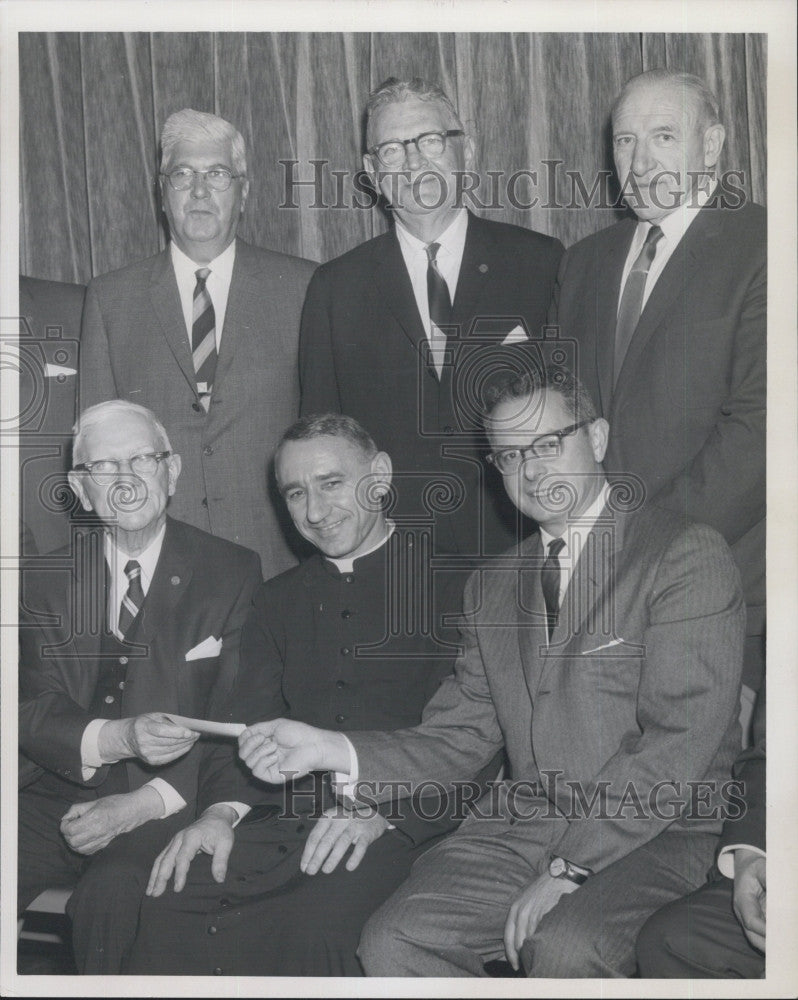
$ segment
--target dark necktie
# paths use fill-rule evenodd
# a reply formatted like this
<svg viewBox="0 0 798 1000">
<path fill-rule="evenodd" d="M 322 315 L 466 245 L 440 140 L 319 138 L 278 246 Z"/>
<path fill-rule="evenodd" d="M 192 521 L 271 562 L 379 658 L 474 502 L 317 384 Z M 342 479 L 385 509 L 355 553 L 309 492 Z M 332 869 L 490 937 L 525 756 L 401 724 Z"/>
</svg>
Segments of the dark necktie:
<svg viewBox="0 0 798 1000">
<path fill-rule="evenodd" d="M 622 294 L 617 317 L 614 354 L 614 373 L 613 386 L 616 384 L 630 343 L 640 318 L 648 273 L 655 256 L 657 243 L 664 236 L 660 226 L 652 226 L 648 232 L 644 244 L 629 273 Z"/>
<path fill-rule="evenodd" d="M 446 328 L 450 322 L 451 312 L 451 301 L 447 284 L 440 271 L 436 259 L 440 244 L 432 243 L 425 248 L 428 257 L 427 284 L 429 312 L 432 323 L 430 342 L 431 352 L 438 377 L 441 379 L 446 345 Z"/>
<path fill-rule="evenodd" d="M 549 543 L 548 552 L 541 571 L 541 581 L 547 614 L 548 636 L 550 641 L 558 620 L 559 614 L 560 566 L 558 555 L 565 545 L 563 538 L 556 538 Z"/>
<path fill-rule="evenodd" d="M 192 348 L 193 362 L 196 375 L 197 389 L 203 407 L 208 411 L 215 372 L 217 357 L 215 337 L 215 313 L 212 301 L 206 287 L 206 282 L 210 272 L 210 268 L 200 268 L 195 272 L 197 281 L 193 297 Z"/>
<path fill-rule="evenodd" d="M 124 571 L 128 581 L 128 589 L 120 604 L 118 631 L 124 638 L 139 612 L 144 600 L 144 595 L 141 580 L 141 569 L 139 563 L 134 560 L 129 560 L 125 566 Z"/>
</svg>

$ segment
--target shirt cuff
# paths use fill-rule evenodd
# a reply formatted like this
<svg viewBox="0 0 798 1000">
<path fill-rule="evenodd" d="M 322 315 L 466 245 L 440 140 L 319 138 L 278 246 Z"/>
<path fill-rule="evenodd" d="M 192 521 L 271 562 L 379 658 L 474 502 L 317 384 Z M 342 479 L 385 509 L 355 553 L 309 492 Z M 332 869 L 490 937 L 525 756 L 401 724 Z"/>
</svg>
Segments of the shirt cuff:
<svg viewBox="0 0 798 1000">
<path fill-rule="evenodd" d="M 173 786 L 162 778 L 156 777 L 147 782 L 146 786 L 152 787 L 160 796 L 164 805 L 164 810 L 160 818 L 163 819 L 178 812 L 186 806 L 186 802 Z"/>
<path fill-rule="evenodd" d="M 215 804 L 230 807 L 237 815 L 237 817 L 233 824 L 234 829 L 246 816 L 251 810 L 251 806 L 237 801 L 224 801 Z"/>
<path fill-rule="evenodd" d="M 734 852 L 739 849 L 745 849 L 753 852 L 763 857 L 766 857 L 766 852 L 757 847 L 751 845 L 741 844 L 728 845 L 721 850 L 717 859 L 717 866 L 721 874 L 731 879 L 734 879 Z"/>
<path fill-rule="evenodd" d="M 105 760 L 101 757 L 98 744 L 100 731 L 108 720 L 104 719 L 93 719 L 85 728 L 81 739 L 80 752 L 82 771 L 82 780 L 87 781 L 92 778 L 97 769 L 107 764 L 116 763 L 120 757 L 113 760 Z"/>
<path fill-rule="evenodd" d="M 357 755 L 353 745 L 346 735 L 342 733 L 347 745 L 349 753 L 349 769 L 348 773 L 342 772 L 334 772 L 332 781 L 333 789 L 338 796 L 346 798 L 354 802 L 356 801 L 355 791 L 355 787 L 359 779 L 359 765 Z"/>
</svg>

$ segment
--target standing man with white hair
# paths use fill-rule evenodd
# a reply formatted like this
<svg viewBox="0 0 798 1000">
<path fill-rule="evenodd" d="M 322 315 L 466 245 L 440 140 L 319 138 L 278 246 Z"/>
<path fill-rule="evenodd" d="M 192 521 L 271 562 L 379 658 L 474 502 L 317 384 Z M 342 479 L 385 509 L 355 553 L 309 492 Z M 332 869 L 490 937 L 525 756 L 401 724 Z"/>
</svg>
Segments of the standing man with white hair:
<svg viewBox="0 0 798 1000">
<path fill-rule="evenodd" d="M 182 467 L 164 429 L 147 408 L 116 399 L 90 408 L 79 419 L 69 480 L 84 509 L 95 513 L 100 522 L 73 533 L 73 546 L 45 566 L 24 567 L 21 580 L 19 864 L 18 907 L 20 914 L 45 887 L 75 887 L 69 903 L 76 963 L 81 973 L 117 973 L 135 934 L 140 905 L 153 859 L 193 811 L 201 752 L 196 733 L 166 719 L 162 713 L 224 720 L 228 697 L 238 681 L 240 631 L 261 575 L 257 554 L 166 516 Z"/>
<path fill-rule="evenodd" d="M 540 337 L 563 248 L 558 240 L 532 230 L 482 218 L 465 208 L 474 177 L 475 142 L 446 93 L 425 79 L 388 79 L 371 93 L 366 110 L 366 152 L 362 161 L 376 191 L 387 200 L 395 224 L 390 231 L 319 267 L 310 284 L 302 319 L 300 366 L 303 415 L 329 411 L 345 413 L 378 431 L 393 462 L 398 515 L 434 517 L 436 551 L 470 556 L 501 552 L 518 539 L 518 512 L 485 478 L 480 448 L 486 444 L 477 405 L 487 382 L 503 368 L 530 372 L 536 356 L 527 357 L 527 349 Z"/>
<path fill-rule="evenodd" d="M 235 235 L 250 190 L 243 137 L 227 120 L 186 108 L 171 115 L 163 127 L 160 193 L 170 235 L 169 247 L 157 255 L 94 279 L 88 287 L 82 333 L 81 402 L 84 406 L 118 396 L 153 408 L 167 423 L 183 460 L 183 488 L 174 505 L 174 514 L 199 528 L 257 550 L 267 579 L 296 562 L 280 528 L 277 510 L 267 488 L 267 458 L 274 450 L 283 428 L 297 417 L 298 407 L 297 343 L 302 302 L 314 265 L 308 261 L 250 246 Z"/>
<path fill-rule="evenodd" d="M 699 76 L 657 68 L 628 80 L 611 111 L 615 168 L 626 201 L 634 215 L 570 247 L 561 266 L 550 320 L 579 347 L 579 373 L 613 429 L 605 463 L 610 478 L 634 474 L 643 481 L 649 500 L 720 530 L 731 548 L 742 577 L 748 612 L 743 680 L 749 712 L 764 671 L 765 618 L 766 212 L 731 183 L 742 175 L 733 170 L 725 180 L 717 171 L 726 136 L 717 99 Z"/>
</svg>

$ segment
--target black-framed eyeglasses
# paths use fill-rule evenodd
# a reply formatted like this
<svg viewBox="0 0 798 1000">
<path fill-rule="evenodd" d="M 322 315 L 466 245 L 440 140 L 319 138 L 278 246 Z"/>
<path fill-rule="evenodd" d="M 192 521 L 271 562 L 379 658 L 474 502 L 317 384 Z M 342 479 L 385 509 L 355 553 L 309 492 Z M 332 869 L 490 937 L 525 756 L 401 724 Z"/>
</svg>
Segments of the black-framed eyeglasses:
<svg viewBox="0 0 798 1000">
<path fill-rule="evenodd" d="M 94 482 L 100 485 L 108 485 L 117 477 L 123 464 L 127 464 L 133 474 L 143 478 L 148 478 L 155 474 L 160 462 L 171 455 L 171 451 L 163 451 L 137 454 L 126 460 L 108 459 L 102 459 L 78 464 L 73 467 L 74 471 L 83 471 L 88 472 Z"/>
<path fill-rule="evenodd" d="M 529 458 L 557 458 L 561 455 L 563 438 L 568 437 L 584 426 L 592 422 L 592 420 L 584 420 L 559 430 L 552 431 L 537 437 L 526 447 L 522 448 L 517 447 L 503 449 L 486 455 L 486 460 L 495 466 L 501 474 L 505 476 L 514 474 Z"/>
<path fill-rule="evenodd" d="M 466 133 L 462 130 L 448 130 L 446 131 L 429 131 L 409 139 L 391 139 L 369 149 L 370 154 L 376 156 L 382 165 L 390 168 L 398 166 L 404 162 L 409 144 L 414 144 L 421 155 L 425 157 L 438 157 L 445 151 L 447 138 L 462 136 Z"/>
<path fill-rule="evenodd" d="M 235 175 L 226 167 L 217 166 L 205 171 L 198 171 L 186 166 L 178 166 L 167 172 L 162 172 L 161 176 L 167 178 L 170 185 L 174 190 L 183 191 L 190 189 L 193 185 L 195 177 L 201 177 L 209 188 L 215 191 L 222 192 L 228 190 L 233 179 L 237 179 L 245 175 Z"/>
</svg>

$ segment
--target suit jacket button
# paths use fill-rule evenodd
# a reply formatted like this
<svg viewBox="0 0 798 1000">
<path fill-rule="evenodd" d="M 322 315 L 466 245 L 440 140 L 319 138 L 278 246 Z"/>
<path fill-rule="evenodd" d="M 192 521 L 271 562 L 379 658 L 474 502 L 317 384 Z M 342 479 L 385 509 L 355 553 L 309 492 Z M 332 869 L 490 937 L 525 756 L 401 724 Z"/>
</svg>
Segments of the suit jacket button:
<svg viewBox="0 0 798 1000">
<path fill-rule="evenodd" d="M 201 502 L 201 505 L 206 508 L 208 507 L 208 501 L 207 497 L 204 497 Z"/>
<path fill-rule="evenodd" d="M 338 680 L 336 683 L 336 688 L 340 690 L 343 690 L 346 686 L 345 682 L 342 680 Z"/>
<path fill-rule="evenodd" d="M 351 618 L 353 613 L 349 610 L 344 610 L 341 614 L 342 618 L 347 620 Z"/>
<path fill-rule="evenodd" d="M 113 695 L 107 695 L 104 699 L 105 703 L 110 705 L 114 703 L 115 699 Z"/>
<path fill-rule="evenodd" d="M 217 928 L 215 925 L 211 925 L 206 932 L 210 935 L 215 935 L 217 932 Z"/>
<path fill-rule="evenodd" d="M 118 658 L 121 665 L 127 665 L 129 661 L 127 656 L 122 656 Z"/>
<path fill-rule="evenodd" d="M 222 975 L 223 971 L 221 967 L 216 967 L 213 971 L 214 976 L 215 975 Z"/>
<path fill-rule="evenodd" d="M 195 402 L 191 404 L 194 411 L 199 413 L 203 411 L 203 410 L 202 406 L 197 402 Z"/>
<path fill-rule="evenodd" d="M 342 714 L 337 714 L 336 717 L 335 721 L 339 724 L 341 724 L 346 721 L 346 716 Z"/>
<path fill-rule="evenodd" d="M 170 583 L 175 586 L 180 584 L 180 577 L 177 575 L 173 575 L 170 579 Z"/>
<path fill-rule="evenodd" d="M 212 446 L 207 445 L 203 449 L 203 454 L 207 456 L 209 456 L 213 454 L 213 450 L 214 450 Z"/>
</svg>

